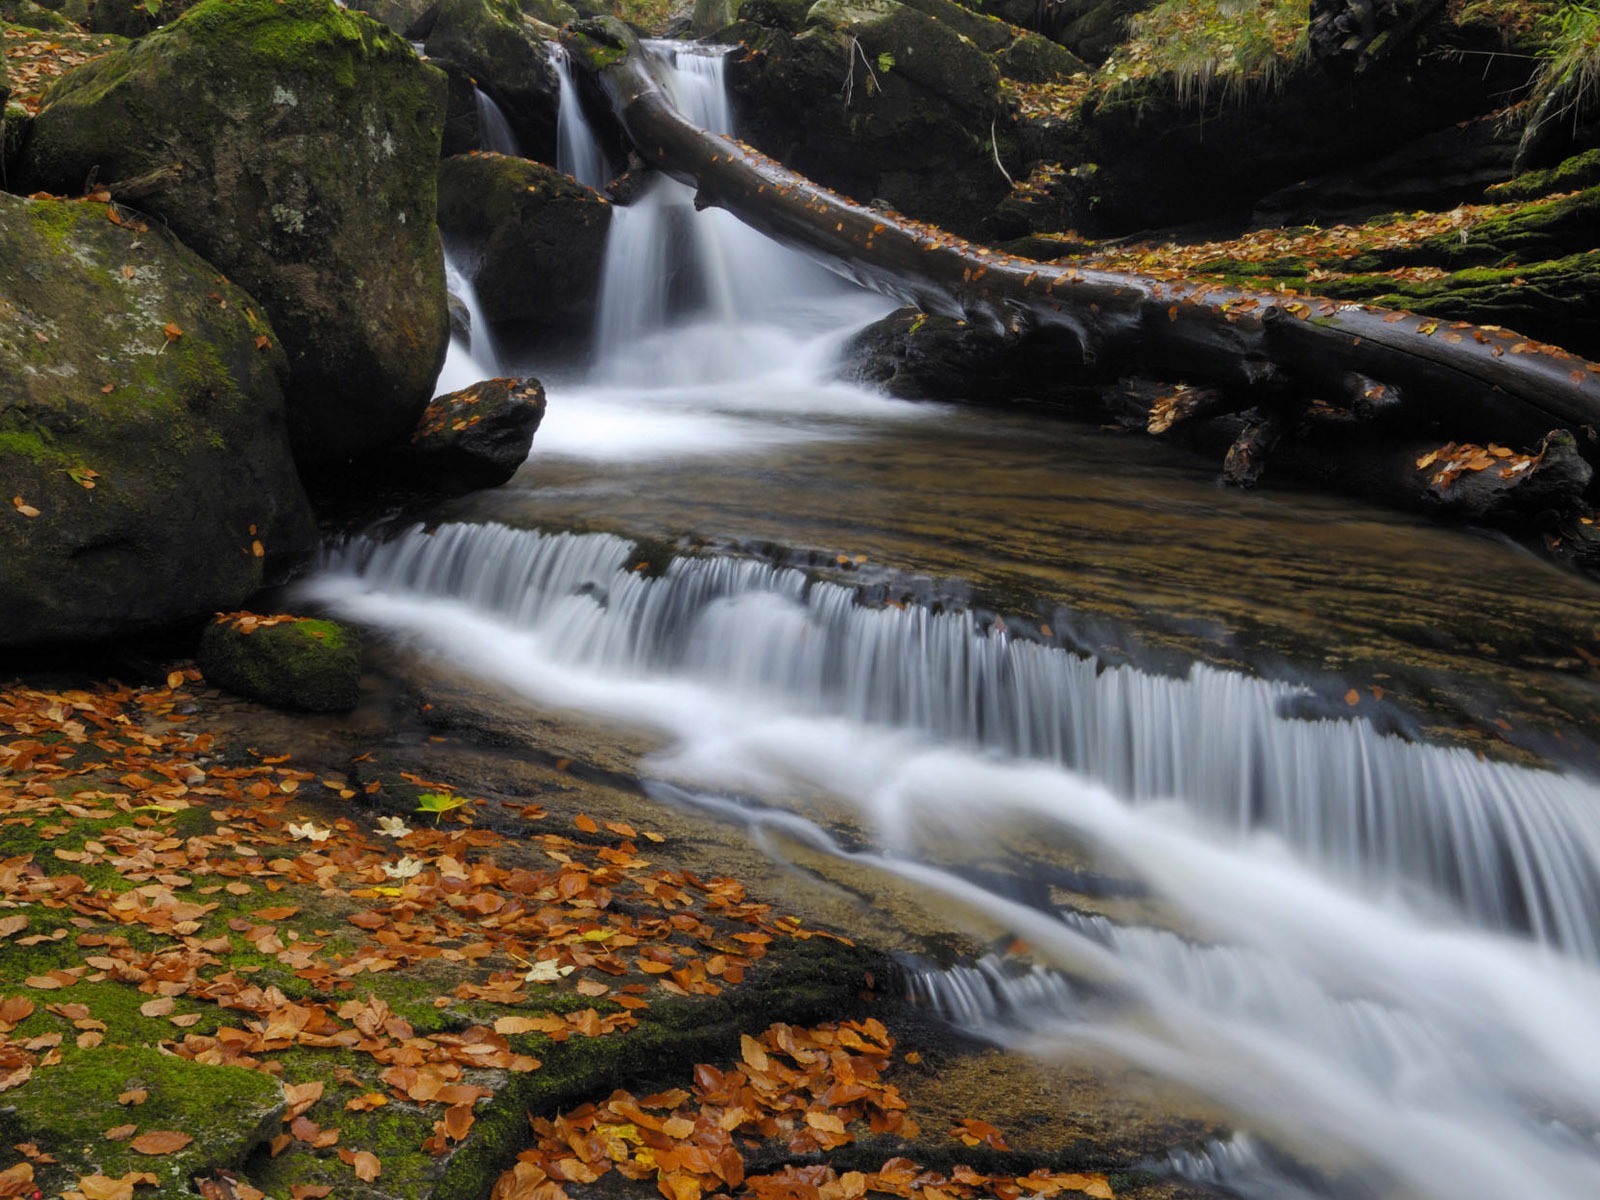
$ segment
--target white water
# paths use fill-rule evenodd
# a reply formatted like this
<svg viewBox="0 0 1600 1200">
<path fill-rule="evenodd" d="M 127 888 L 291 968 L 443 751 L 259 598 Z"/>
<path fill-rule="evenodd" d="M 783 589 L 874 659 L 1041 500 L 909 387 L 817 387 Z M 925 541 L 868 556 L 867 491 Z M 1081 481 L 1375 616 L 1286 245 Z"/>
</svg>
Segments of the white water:
<svg viewBox="0 0 1600 1200">
<path fill-rule="evenodd" d="M 518 157 L 522 156 L 520 144 L 508 120 L 496 102 L 480 89 L 474 88 L 474 92 L 478 119 L 480 148 L 485 151 Z"/>
<path fill-rule="evenodd" d="M 557 73 L 559 84 L 559 101 L 556 167 L 591 188 L 599 189 L 609 182 L 613 175 L 607 156 L 584 117 L 568 53 L 559 43 L 551 42 L 550 47 L 550 60 Z"/>
<path fill-rule="evenodd" d="M 914 989 L 966 1027 L 1043 1056 L 1100 1051 L 1211 1095 L 1252 1132 L 1173 1158 L 1176 1169 L 1272 1200 L 1324 1195 L 1452 1200 L 1593 1200 L 1600 1183 L 1600 791 L 1588 780 L 1480 761 L 1465 752 L 1407 744 L 1356 721 L 1297 721 L 1279 714 L 1296 689 L 1197 666 L 1181 679 L 1111 668 L 989 629 L 967 614 L 860 607 L 848 590 L 753 561 L 678 559 L 657 579 L 632 570 L 639 553 L 624 539 L 449 524 L 335 552 L 310 593 L 355 619 L 385 628 L 536 702 L 661 732 L 669 747 L 640 766 L 660 794 L 903 877 L 932 897 L 985 913 L 1033 947 L 1029 967 L 999 962 L 915 976 Z M 615 224 L 599 365 L 589 380 L 554 391 L 536 452 L 605 459 L 740 452 L 795 439 L 850 436 L 855 419 L 907 410 L 820 380 L 840 332 L 881 309 L 771 247 L 750 245 L 662 183 Z M 1172 930 L 1124 924 L 1023 904 L 977 882 L 944 856 L 952 844 L 1046 863 L 1088 857 L 1155 897 L 1174 917 Z M 812 821 L 805 797 L 851 806 L 877 835 L 874 848 L 847 852 Z M 727 120 L 693 92 L 710 59 L 680 54 L 680 101 L 711 125 Z M 1306 1164 L 1285 1174 L 1283 1154 Z"/>
</svg>

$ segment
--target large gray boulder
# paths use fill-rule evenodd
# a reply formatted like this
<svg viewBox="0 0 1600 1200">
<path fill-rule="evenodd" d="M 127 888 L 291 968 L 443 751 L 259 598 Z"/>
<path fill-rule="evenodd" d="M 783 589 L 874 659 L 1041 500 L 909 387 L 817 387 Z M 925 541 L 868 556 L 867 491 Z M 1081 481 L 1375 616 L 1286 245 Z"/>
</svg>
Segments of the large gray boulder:
<svg viewBox="0 0 1600 1200">
<path fill-rule="evenodd" d="M 90 176 L 111 184 L 166 172 L 140 189 L 138 205 L 264 303 L 290 357 L 290 430 L 297 453 L 305 462 L 338 458 L 405 436 L 427 404 L 448 343 L 447 303 L 433 183 L 444 103 L 444 76 L 421 62 L 399 34 L 327 0 L 209 0 L 128 47 L 70 72 L 48 91 L 22 159 L 27 189 L 76 195 Z"/>
<path fill-rule="evenodd" d="M 259 304 L 165 231 L 95 202 L 36 201 L 0 194 L 0 587 L 0 648 L 126 635 L 236 606 L 311 550 L 316 535 L 286 437 L 282 383 L 288 365 Z"/>
<path fill-rule="evenodd" d="M 472 154 L 446 159 L 439 167 L 439 216 L 441 229 L 455 252 L 472 266 L 478 304 L 499 338 L 520 348 L 539 346 L 554 350 L 586 345 L 594 325 L 611 205 L 594 191 L 544 164 L 493 154 Z"/>
</svg>

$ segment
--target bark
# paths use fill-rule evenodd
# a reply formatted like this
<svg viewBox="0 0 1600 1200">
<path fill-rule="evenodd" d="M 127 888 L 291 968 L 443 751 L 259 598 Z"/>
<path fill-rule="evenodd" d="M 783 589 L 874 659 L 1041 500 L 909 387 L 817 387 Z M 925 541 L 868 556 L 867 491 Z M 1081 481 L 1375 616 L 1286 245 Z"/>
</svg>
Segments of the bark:
<svg viewBox="0 0 1600 1200">
<path fill-rule="evenodd" d="M 1554 346 L 1540 344 L 1503 329 L 1330 300 L 1046 264 L 1005 254 L 823 189 L 738 141 L 702 130 L 678 113 L 637 41 L 618 21 L 585 22 L 568 38 L 577 58 L 596 71 L 623 128 L 648 164 L 697 188 L 697 204 L 725 208 L 751 226 L 868 286 L 929 312 L 960 318 L 999 333 L 1053 336 L 1073 348 L 1076 361 L 1102 377 L 1131 373 L 1207 386 L 1230 396 L 1225 408 L 1291 409 L 1313 399 L 1349 406 L 1357 393 L 1373 397 L 1363 412 L 1379 427 L 1402 406 L 1420 422 L 1437 421 L 1459 438 L 1534 445 L 1555 428 L 1572 432 L 1580 454 L 1600 462 L 1600 367 Z"/>
</svg>

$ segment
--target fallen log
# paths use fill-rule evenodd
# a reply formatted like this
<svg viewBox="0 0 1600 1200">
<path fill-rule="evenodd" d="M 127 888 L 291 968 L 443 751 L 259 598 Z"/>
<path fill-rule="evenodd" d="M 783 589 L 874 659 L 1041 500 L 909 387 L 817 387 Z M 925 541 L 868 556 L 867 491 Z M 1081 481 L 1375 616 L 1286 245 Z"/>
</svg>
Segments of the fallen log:
<svg viewBox="0 0 1600 1200">
<path fill-rule="evenodd" d="M 722 207 L 762 233 L 805 252 L 858 282 L 931 313 L 956 317 L 1009 337 L 1046 335 L 1067 342 L 1079 364 L 1105 378 L 1128 373 L 1211 386 L 1231 396 L 1222 409 L 1301 407 L 1312 398 L 1343 405 L 1364 396 L 1363 416 L 1389 416 L 1400 403 L 1420 420 L 1439 422 L 1458 438 L 1531 445 L 1556 429 L 1569 431 L 1583 457 L 1600 464 L 1600 365 L 1506 330 L 1319 298 L 1205 283 L 1192 284 L 1027 260 L 972 243 L 891 212 L 856 203 L 807 180 L 741 142 L 701 129 L 677 111 L 648 54 L 622 22 L 602 18 L 570 27 L 565 39 L 575 58 L 596 75 L 628 137 L 648 164 L 696 188 L 698 205 Z"/>
</svg>

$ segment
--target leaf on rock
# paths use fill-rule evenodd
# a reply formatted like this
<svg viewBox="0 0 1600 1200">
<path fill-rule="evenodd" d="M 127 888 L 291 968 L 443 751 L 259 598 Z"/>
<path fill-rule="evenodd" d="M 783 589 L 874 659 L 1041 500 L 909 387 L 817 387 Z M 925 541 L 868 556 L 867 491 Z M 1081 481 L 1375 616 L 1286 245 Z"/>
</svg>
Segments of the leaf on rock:
<svg viewBox="0 0 1600 1200">
<path fill-rule="evenodd" d="M 177 1131 L 152 1131 L 134 1138 L 130 1143 L 131 1148 L 142 1154 L 154 1156 L 164 1155 L 180 1151 L 192 1143 L 194 1139 L 191 1135 Z"/>
</svg>

